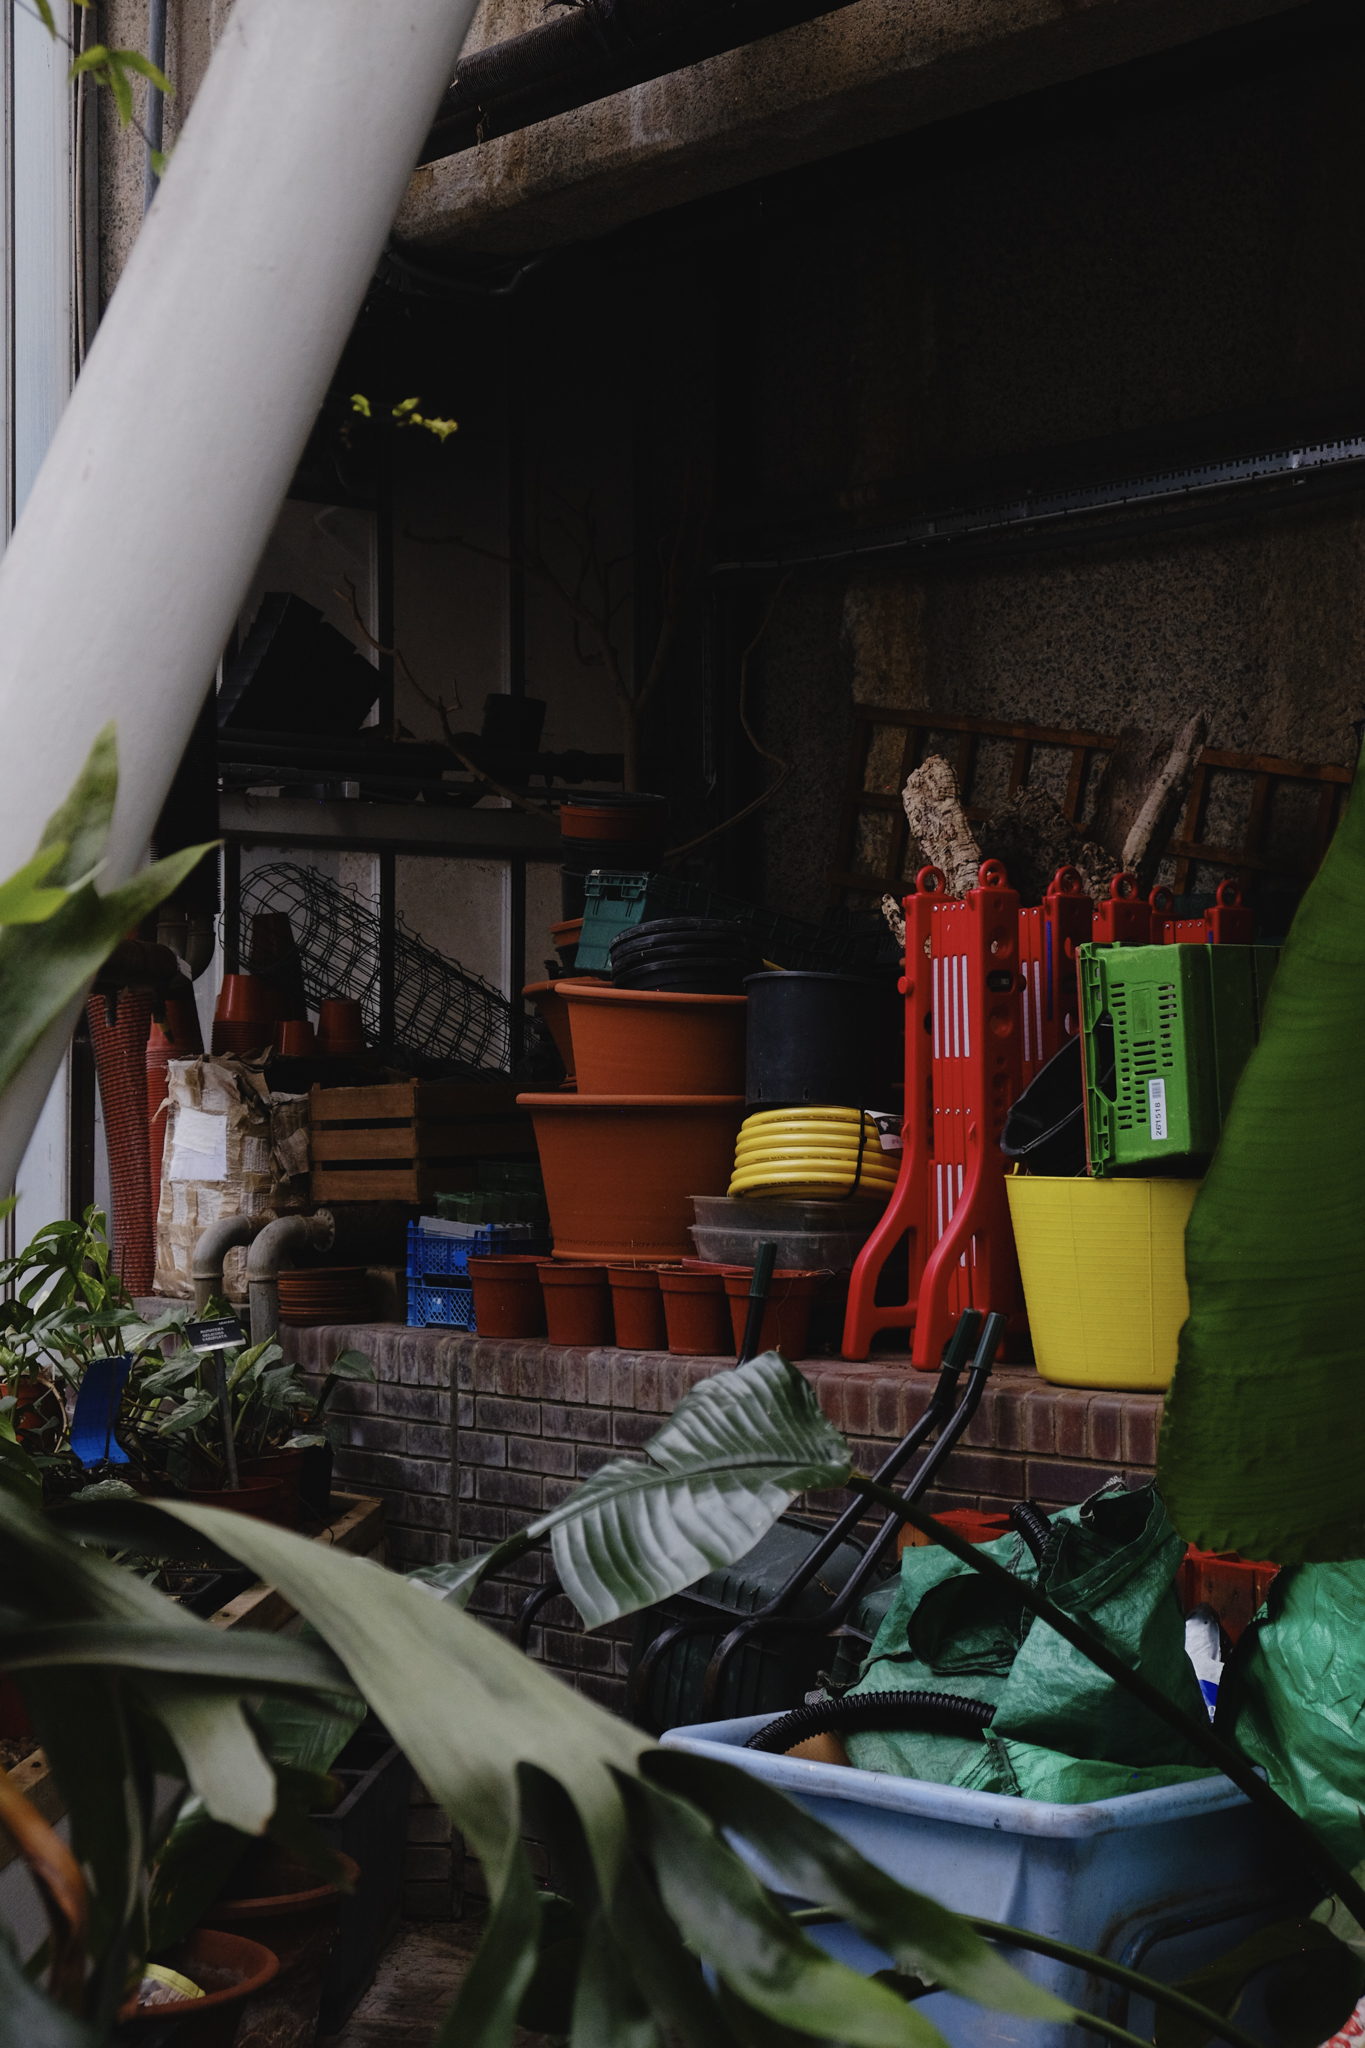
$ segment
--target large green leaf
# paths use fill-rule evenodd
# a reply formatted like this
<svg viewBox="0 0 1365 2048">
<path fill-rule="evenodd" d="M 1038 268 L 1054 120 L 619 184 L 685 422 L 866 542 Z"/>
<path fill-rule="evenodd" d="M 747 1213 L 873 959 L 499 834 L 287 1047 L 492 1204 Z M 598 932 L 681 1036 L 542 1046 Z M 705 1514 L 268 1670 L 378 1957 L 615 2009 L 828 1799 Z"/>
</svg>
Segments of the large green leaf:
<svg viewBox="0 0 1365 2048">
<path fill-rule="evenodd" d="M 0 1925 L 0 2048 L 107 2048 L 107 2037 L 102 2028 L 98 2033 L 51 2002 L 25 1975 L 8 1929 Z"/>
<path fill-rule="evenodd" d="M 1322 867 L 1302 900 L 1271 988 L 1259 1042 L 1243 1070 L 1220 1143 L 1186 1229 L 1186 1265 L 1191 1302 L 1160 1438 L 1158 1480 L 1171 1520 L 1188 1541 L 1283 1563 L 1365 1557 L 1365 1515 L 1358 1494 L 1365 1448 L 1365 1071 L 1359 1052 L 1365 997 L 1365 805 L 1357 786 Z"/>
<path fill-rule="evenodd" d="M 249 1631 L 230 1633 L 204 1625 L 202 1631 L 170 1624 L 159 1614 L 152 1620 L 115 1619 L 45 1623 L 10 1623 L 0 1615 L 0 1669 L 15 1672 L 37 1669 L 106 1666 L 221 1681 L 238 1693 L 284 1689 L 314 1697 L 320 1692 L 348 1688 L 347 1676 L 330 1653 L 315 1646 L 299 1644 L 286 1637 Z M 163 1607 L 174 1614 L 174 1603 L 163 1600 Z"/>
<path fill-rule="evenodd" d="M 117 779 L 114 733 L 111 725 L 101 733 L 73 790 L 45 828 L 38 855 L 61 848 L 46 879 L 71 894 L 43 921 L 0 926 L 0 1091 L 14 1079 L 48 1026 L 79 996 L 120 938 L 175 890 L 209 849 L 207 844 L 179 852 L 138 872 L 128 882 L 101 897 L 89 879 L 99 860 L 112 818 Z"/>
<path fill-rule="evenodd" d="M 464 1605 L 478 1582 L 549 1535 L 560 1583 L 591 1628 L 663 1599 L 748 1553 L 799 1491 L 842 1485 L 851 1470 L 848 1444 L 824 1416 L 808 1380 L 774 1351 L 741 1366 L 712 1376 L 691 1391 L 645 1447 L 644 1459 L 614 1459 L 549 1513 L 497 1547 L 459 1564 L 426 1569 L 419 1575 Z"/>
</svg>

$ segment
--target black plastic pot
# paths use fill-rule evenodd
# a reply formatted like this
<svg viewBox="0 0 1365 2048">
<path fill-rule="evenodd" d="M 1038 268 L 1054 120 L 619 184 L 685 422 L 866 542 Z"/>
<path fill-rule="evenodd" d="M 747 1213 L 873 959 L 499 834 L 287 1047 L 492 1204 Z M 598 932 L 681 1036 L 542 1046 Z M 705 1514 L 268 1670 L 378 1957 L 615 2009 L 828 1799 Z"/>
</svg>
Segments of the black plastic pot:
<svg viewBox="0 0 1365 2048">
<path fill-rule="evenodd" d="M 901 1021 L 904 1006 L 893 982 L 860 977 L 801 971 L 750 974 L 742 984 L 749 1000 L 747 1031 L 747 1104 L 754 1109 L 824 1104 L 888 1109 L 903 1072 Z"/>
</svg>

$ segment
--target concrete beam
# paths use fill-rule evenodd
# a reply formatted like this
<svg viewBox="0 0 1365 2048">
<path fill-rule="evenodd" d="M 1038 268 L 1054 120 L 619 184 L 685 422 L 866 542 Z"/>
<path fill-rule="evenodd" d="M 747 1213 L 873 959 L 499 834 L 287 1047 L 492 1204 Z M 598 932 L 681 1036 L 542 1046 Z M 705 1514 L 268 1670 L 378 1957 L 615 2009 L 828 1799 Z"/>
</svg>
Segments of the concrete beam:
<svg viewBox="0 0 1365 2048">
<path fill-rule="evenodd" d="M 285 847 L 342 848 L 349 850 L 492 859 L 516 857 L 556 862 L 560 859 L 558 820 L 509 809 L 462 809 L 439 805 L 387 804 L 359 799 L 314 800 L 224 793 L 219 798 L 219 827 L 224 837 L 241 843 Z"/>
<path fill-rule="evenodd" d="M 1023 94 L 1102 70 L 1285 10 L 1294 0 L 860 0 L 838 12 L 418 169 L 397 219 L 395 235 L 413 250 L 518 253 L 594 237 L 657 211 Z"/>
</svg>

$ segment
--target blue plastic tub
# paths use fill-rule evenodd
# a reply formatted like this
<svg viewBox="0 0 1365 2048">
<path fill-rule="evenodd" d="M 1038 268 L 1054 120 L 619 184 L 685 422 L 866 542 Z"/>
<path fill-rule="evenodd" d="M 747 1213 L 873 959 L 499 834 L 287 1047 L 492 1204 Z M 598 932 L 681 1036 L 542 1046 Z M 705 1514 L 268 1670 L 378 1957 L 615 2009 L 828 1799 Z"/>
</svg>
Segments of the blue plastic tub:
<svg viewBox="0 0 1365 2048">
<path fill-rule="evenodd" d="M 1266 1920 L 1303 1908 L 1310 1896 L 1261 1816 L 1229 1781 L 1219 1777 L 1083 1805 L 1034 1802 L 745 1750 L 744 1741 L 772 1717 L 766 1715 L 675 1729 L 662 1738 L 664 1746 L 730 1762 L 791 1796 L 898 1880 L 951 1908 L 1069 1942 L 1170 1983 L 1228 1950 Z M 954 2048 L 1084 2048 L 1096 2038 L 1077 2028 L 995 2015 L 944 1993 L 916 2004 Z M 1015 1966 L 1081 2010 L 1116 2021 L 1151 2039 L 1152 2006 L 1064 1964 L 1010 1950 Z M 865 1973 L 888 1967 L 889 1960 L 846 1924 L 811 1930 L 822 1946 Z"/>
</svg>

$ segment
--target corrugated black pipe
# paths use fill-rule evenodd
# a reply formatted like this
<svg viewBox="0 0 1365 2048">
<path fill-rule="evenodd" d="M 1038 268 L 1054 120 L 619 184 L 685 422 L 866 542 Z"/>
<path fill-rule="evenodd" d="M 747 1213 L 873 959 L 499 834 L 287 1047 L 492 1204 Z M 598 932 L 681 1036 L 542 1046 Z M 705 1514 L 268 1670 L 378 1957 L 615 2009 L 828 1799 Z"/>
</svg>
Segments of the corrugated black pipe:
<svg viewBox="0 0 1365 2048">
<path fill-rule="evenodd" d="M 530 125 L 852 4 L 852 0 L 581 0 L 558 19 L 463 58 L 430 133 L 421 161 L 429 162 Z"/>
</svg>

